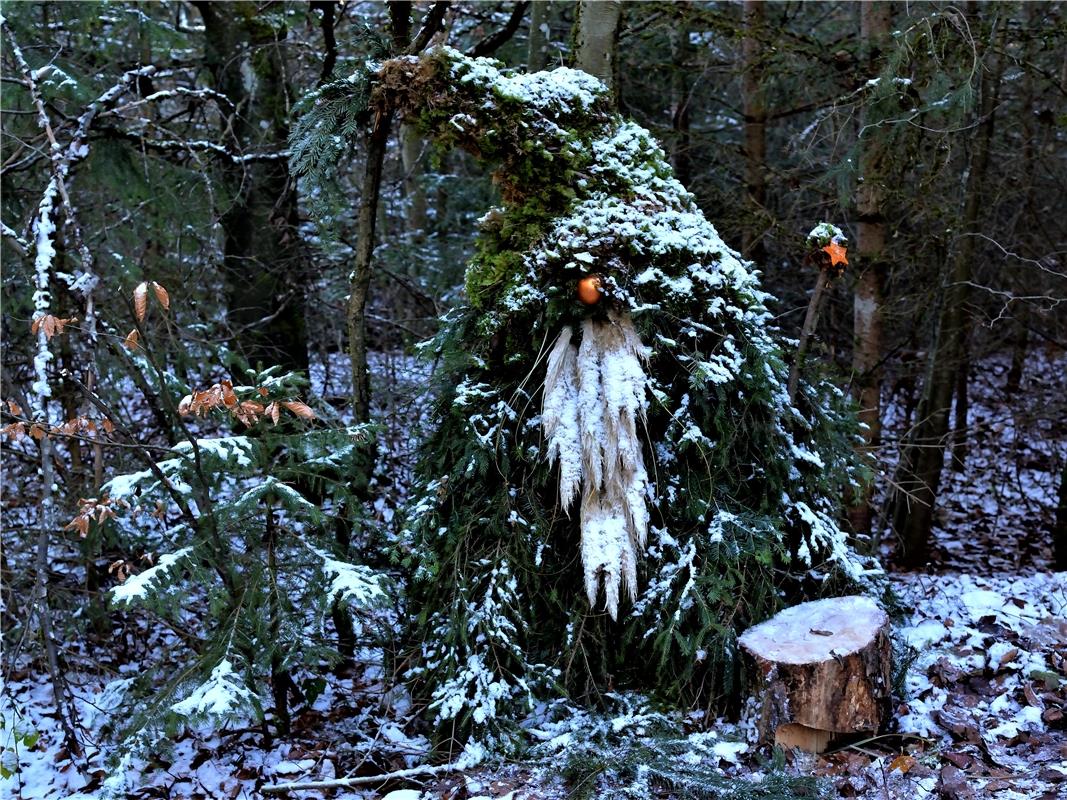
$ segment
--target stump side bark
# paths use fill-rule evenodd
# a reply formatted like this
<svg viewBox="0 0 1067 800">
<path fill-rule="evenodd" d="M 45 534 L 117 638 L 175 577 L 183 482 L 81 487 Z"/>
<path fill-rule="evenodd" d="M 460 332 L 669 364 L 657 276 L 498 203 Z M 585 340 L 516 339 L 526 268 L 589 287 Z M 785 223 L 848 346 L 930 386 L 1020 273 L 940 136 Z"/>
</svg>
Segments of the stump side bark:
<svg viewBox="0 0 1067 800">
<path fill-rule="evenodd" d="M 835 741 L 852 734 L 877 732 L 888 718 L 891 702 L 891 651 L 888 617 L 873 601 L 860 595 L 813 601 L 786 609 L 771 619 L 746 631 L 738 641 L 755 662 L 760 706 L 759 733 L 763 741 L 820 753 Z"/>
</svg>

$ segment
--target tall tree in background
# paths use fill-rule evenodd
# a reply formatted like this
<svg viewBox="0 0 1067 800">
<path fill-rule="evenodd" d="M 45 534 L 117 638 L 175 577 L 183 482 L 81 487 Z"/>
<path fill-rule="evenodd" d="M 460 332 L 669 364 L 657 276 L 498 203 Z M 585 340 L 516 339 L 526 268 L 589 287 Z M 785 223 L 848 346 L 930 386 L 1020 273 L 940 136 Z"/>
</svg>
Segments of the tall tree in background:
<svg viewBox="0 0 1067 800">
<path fill-rule="evenodd" d="M 762 232 L 764 227 L 766 195 L 766 110 L 764 100 L 762 58 L 765 21 L 765 3 L 761 0 L 745 0 L 743 10 L 742 75 L 742 94 L 744 126 L 745 186 L 750 219 L 745 222 L 743 252 L 749 258 L 759 262 L 763 260 Z"/>
<path fill-rule="evenodd" d="M 549 0 L 532 0 L 530 10 L 530 24 L 528 40 L 527 71 L 532 72 L 540 71 L 548 66 L 548 48 L 550 29 L 549 23 L 551 10 Z"/>
<path fill-rule="evenodd" d="M 893 530 L 900 543 L 899 560 L 905 566 L 920 566 L 925 562 L 934 519 L 934 512 L 948 438 L 952 399 L 958 373 L 965 355 L 966 321 L 965 305 L 968 298 L 981 218 L 983 196 L 1003 67 L 1003 47 L 978 43 L 977 56 L 981 79 L 976 120 L 977 132 L 972 142 L 965 172 L 964 202 L 953 255 L 944 273 L 939 317 L 934 333 L 917 420 L 902 449 L 897 471 L 891 512 Z M 972 32 L 980 30 L 982 19 L 973 13 L 969 21 Z M 981 70 L 990 51 L 995 53 L 987 73 Z"/>
<path fill-rule="evenodd" d="M 673 9 L 677 16 L 671 32 L 672 78 L 671 104 L 672 126 L 675 133 L 671 155 L 672 165 L 675 175 L 684 186 L 690 186 L 692 178 L 692 161 L 690 127 L 691 122 L 689 64 L 693 49 L 690 39 L 690 23 L 691 9 L 687 1 L 675 3 Z"/>
<path fill-rule="evenodd" d="M 289 369 L 308 370 L 305 297 L 306 261 L 297 230 L 297 200 L 285 156 L 256 161 L 224 161 L 222 167 L 226 206 L 220 217 L 225 239 L 223 264 L 229 320 L 250 363 L 279 364 Z M 197 2 L 205 27 L 205 61 L 217 89 L 231 101 L 231 113 L 227 114 L 225 143 L 241 153 L 285 150 L 288 136 L 289 97 L 283 44 L 288 34 L 281 14 L 261 13 L 254 4 L 239 2 Z"/>
<path fill-rule="evenodd" d="M 861 118 L 860 153 L 860 182 L 856 190 L 857 229 L 856 255 L 858 275 L 855 288 L 853 327 L 854 344 L 852 370 L 853 393 L 859 406 L 859 419 L 867 427 L 863 431 L 863 451 L 868 452 L 879 446 L 881 435 L 881 390 L 884 343 L 883 324 L 884 289 L 887 266 L 885 261 L 886 221 L 884 214 L 885 177 L 884 173 L 886 153 L 884 129 L 877 124 L 883 119 L 877 110 L 867 106 Z M 885 40 L 890 31 L 891 7 L 888 2 L 867 2 L 861 8 L 861 36 L 869 75 L 879 75 Z M 849 515 L 854 532 L 867 534 L 871 532 L 872 512 L 870 500 L 873 485 L 868 484 L 859 493 Z"/>
<path fill-rule="evenodd" d="M 346 315 L 349 354 L 352 380 L 352 407 L 356 422 L 367 422 L 370 418 L 370 380 L 367 359 L 367 339 L 366 308 L 371 279 L 372 258 L 376 243 L 376 228 L 383 169 L 393 115 L 392 108 L 384 108 L 376 116 L 364 139 L 365 162 L 357 221 L 356 244 Z M 409 46 L 411 2 L 388 2 L 393 53 L 402 52 Z"/>
<path fill-rule="evenodd" d="M 580 0 L 578 8 L 579 13 L 576 34 L 576 67 L 598 78 L 616 93 L 617 51 L 617 43 L 621 21 L 622 9 L 621 0 Z"/>
</svg>

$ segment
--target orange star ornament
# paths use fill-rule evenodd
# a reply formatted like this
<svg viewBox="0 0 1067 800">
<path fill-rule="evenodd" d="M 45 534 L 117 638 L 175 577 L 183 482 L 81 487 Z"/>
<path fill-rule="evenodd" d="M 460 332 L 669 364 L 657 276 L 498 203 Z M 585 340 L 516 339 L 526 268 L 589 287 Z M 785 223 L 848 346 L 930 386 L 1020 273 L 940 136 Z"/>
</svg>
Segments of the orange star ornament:
<svg viewBox="0 0 1067 800">
<path fill-rule="evenodd" d="M 832 242 L 821 249 L 830 256 L 831 262 L 831 266 L 848 265 L 847 256 L 846 258 L 847 249 L 836 242 Z"/>
</svg>

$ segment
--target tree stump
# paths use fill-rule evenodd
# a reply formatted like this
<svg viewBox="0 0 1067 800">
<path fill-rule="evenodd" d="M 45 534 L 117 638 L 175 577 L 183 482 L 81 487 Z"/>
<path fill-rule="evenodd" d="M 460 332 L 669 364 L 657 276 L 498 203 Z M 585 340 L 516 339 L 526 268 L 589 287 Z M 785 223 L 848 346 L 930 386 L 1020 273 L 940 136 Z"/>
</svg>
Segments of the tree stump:
<svg viewBox="0 0 1067 800">
<path fill-rule="evenodd" d="M 747 630 L 738 640 L 742 647 L 755 661 L 759 685 L 760 716 L 757 727 L 762 741 L 818 753 L 827 749 L 831 743 L 862 733 L 874 735 L 888 718 L 891 702 L 891 650 L 887 615 L 870 599 L 859 595 L 811 601 L 784 610 L 774 617 Z"/>
</svg>

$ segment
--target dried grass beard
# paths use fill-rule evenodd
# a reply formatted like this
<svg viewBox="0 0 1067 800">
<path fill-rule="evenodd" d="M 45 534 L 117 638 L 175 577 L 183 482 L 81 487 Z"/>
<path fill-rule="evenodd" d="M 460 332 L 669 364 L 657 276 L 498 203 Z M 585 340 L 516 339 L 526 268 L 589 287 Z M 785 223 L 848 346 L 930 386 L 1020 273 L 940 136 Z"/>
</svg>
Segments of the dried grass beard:
<svg viewBox="0 0 1067 800">
<path fill-rule="evenodd" d="M 636 594 L 638 553 L 644 549 L 647 539 L 648 515 L 646 492 L 648 482 L 638 430 L 647 410 L 645 361 L 647 354 L 628 313 L 610 310 L 605 320 L 584 320 L 580 346 L 573 345 L 573 328 L 565 325 L 548 356 L 541 421 L 548 443 L 550 464 L 559 460 L 561 505 L 567 512 L 582 487 L 580 510 L 581 548 L 586 593 L 592 607 L 603 582 L 606 611 L 616 620 L 620 589 L 625 587 L 632 601 Z"/>
</svg>

